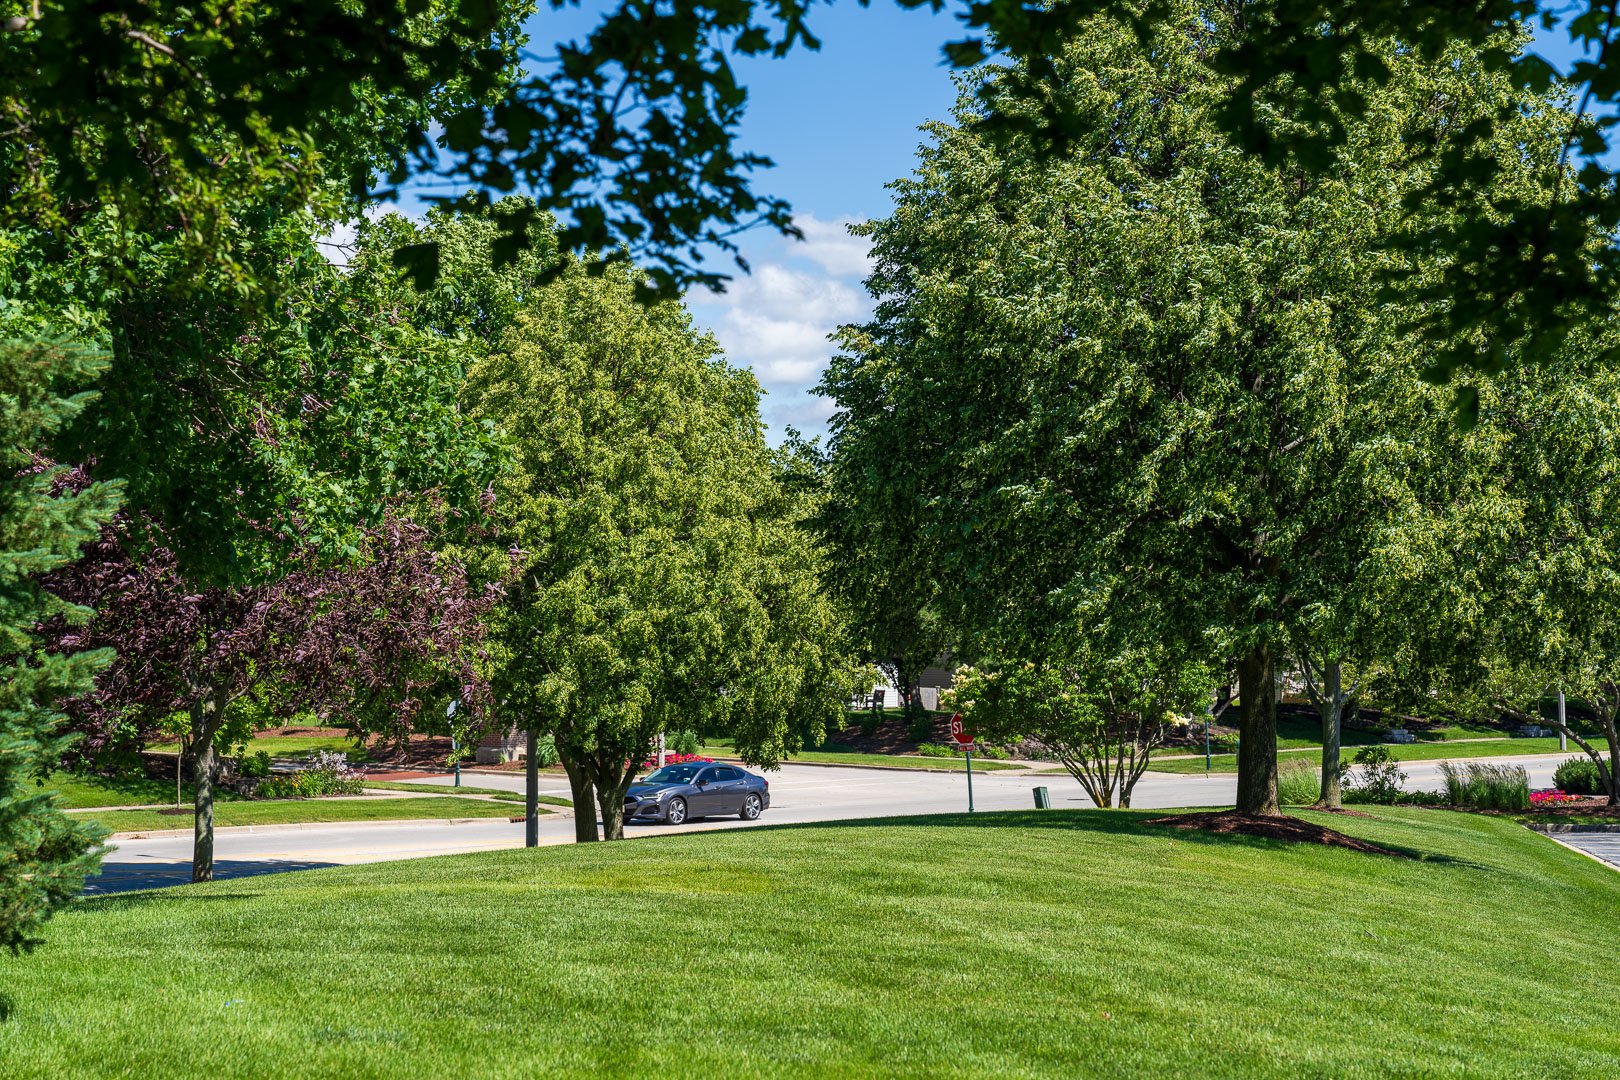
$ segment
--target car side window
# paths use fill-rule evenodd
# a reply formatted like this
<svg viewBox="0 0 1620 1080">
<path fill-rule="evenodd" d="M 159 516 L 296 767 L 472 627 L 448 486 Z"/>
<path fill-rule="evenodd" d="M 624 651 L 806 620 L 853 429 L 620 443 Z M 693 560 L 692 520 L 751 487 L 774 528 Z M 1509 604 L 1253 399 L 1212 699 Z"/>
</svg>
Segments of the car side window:
<svg viewBox="0 0 1620 1080">
<path fill-rule="evenodd" d="M 693 783 L 697 784 L 709 782 L 714 782 L 717 778 L 718 770 L 712 768 L 701 771 L 693 779 Z"/>
<path fill-rule="evenodd" d="M 716 779 L 723 781 L 734 781 L 742 779 L 743 775 L 738 769 L 731 767 L 721 767 L 716 770 Z"/>
</svg>

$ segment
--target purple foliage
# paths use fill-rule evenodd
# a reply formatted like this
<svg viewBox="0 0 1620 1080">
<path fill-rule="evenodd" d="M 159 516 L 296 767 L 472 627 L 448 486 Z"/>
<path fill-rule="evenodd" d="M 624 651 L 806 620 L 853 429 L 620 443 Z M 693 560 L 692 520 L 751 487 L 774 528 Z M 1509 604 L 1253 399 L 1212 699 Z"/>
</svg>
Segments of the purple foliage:
<svg viewBox="0 0 1620 1080">
<path fill-rule="evenodd" d="M 116 741 L 131 722 L 144 740 L 156 722 L 207 697 L 222 706 L 252 691 L 278 715 L 289 717 L 304 709 L 362 730 L 382 729 L 397 737 L 411 730 L 427 690 L 458 685 L 463 705 L 475 719 L 488 707 L 488 688 L 476 665 L 482 654 L 485 613 L 498 597 L 498 589 L 475 590 L 461 566 L 433 550 L 432 535 L 423 525 L 391 513 L 362 535 L 358 560 L 330 566 L 305 547 L 287 551 L 285 576 L 265 584 L 191 588 L 169 547 L 157 546 L 132 554 L 128 518 L 109 526 L 79 562 L 52 574 L 49 587 L 65 599 L 96 608 L 97 616 L 83 627 L 53 626 L 54 647 L 65 650 L 113 646 L 118 659 L 98 676 L 96 692 L 65 704 L 86 736 L 80 751 L 92 755 Z M 163 535 L 149 521 L 142 535 Z"/>
</svg>

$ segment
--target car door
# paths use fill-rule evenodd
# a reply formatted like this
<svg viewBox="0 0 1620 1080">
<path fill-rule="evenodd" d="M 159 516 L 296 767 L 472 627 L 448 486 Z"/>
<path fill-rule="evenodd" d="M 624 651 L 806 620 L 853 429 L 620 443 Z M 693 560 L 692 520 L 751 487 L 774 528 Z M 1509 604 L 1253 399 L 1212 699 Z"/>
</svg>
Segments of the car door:
<svg viewBox="0 0 1620 1080">
<path fill-rule="evenodd" d="M 739 769 L 729 766 L 720 766 L 715 769 L 716 779 L 712 786 L 719 789 L 719 799 L 715 813 L 734 814 L 740 812 L 742 799 L 745 793 L 746 781 L 745 774 Z"/>
<path fill-rule="evenodd" d="M 724 795 L 717 777 L 718 769 L 712 766 L 704 769 L 693 778 L 693 793 L 688 797 L 689 811 L 692 816 L 701 816 L 721 813 L 720 806 Z"/>
</svg>

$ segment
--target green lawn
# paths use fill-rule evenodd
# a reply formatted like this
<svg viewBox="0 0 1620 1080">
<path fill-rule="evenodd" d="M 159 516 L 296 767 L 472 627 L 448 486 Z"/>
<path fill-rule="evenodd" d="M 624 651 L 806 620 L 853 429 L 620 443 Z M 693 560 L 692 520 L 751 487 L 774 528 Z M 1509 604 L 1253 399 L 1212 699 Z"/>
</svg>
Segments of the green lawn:
<svg viewBox="0 0 1620 1080">
<path fill-rule="evenodd" d="M 1557 737 L 1544 738 L 1517 738 L 1485 742 L 1440 742 L 1385 745 L 1396 761 L 1420 761 L 1559 753 Z M 1151 771 L 1165 773 L 1201 773 L 1205 771 L 1204 757 L 1166 759 L 1156 755 L 1150 766 Z M 1214 754 L 1212 758 L 1212 772 L 1236 773 L 1236 754 Z M 1285 757 L 1302 756 L 1313 759 L 1319 764 L 1319 748 L 1287 753 Z M 1342 756 L 1345 763 L 1353 762 L 1356 746 L 1347 746 Z M 1571 742 L 1568 752 L 1571 757 L 1583 753 Z M 1607 744 L 1599 738 L 1593 744 L 1601 747 Z"/>
<path fill-rule="evenodd" d="M 56 791 L 60 805 L 72 809 L 106 806 L 152 804 L 174 805 L 176 790 L 173 782 L 141 778 L 111 778 L 87 774 L 58 771 L 46 777 L 42 787 Z M 192 786 L 188 783 L 182 786 L 182 799 L 188 805 L 194 796 Z M 223 801 L 237 798 L 232 792 L 220 792 L 219 799 Z"/>
<path fill-rule="evenodd" d="M 1153 812 L 1036 811 L 680 834 L 607 844 L 515 850 L 244 879 L 92 901 L 55 919 L 34 956 L 1 959 L 0 1076 L 280 1077 L 842 1075 L 1126 1077 L 1596 1077 L 1620 1075 L 1619 1006 L 1610 992 L 1620 875 L 1503 819 L 1399 808 L 1371 818 L 1321 818 L 1346 831 L 1425 856 L 1420 860 L 1149 829 L 1139 823 Z"/>
<path fill-rule="evenodd" d="M 1301 749 L 1321 746 L 1320 720 L 1298 716 L 1290 713 L 1277 716 L 1278 744 L 1281 749 Z M 1420 743 L 1452 741 L 1462 739 L 1503 738 L 1507 736 L 1499 726 L 1480 724 L 1451 724 L 1425 729 L 1413 729 Z M 1342 733 L 1343 745 L 1352 747 L 1383 742 L 1380 732 L 1346 728 Z M 1226 718 L 1235 722 L 1235 710 Z"/>
<path fill-rule="evenodd" d="M 226 826 L 388 820 L 499 817 L 510 817 L 522 809 L 506 803 L 464 798 L 430 797 L 420 798 L 324 799 L 245 801 L 219 804 L 215 809 L 215 826 Z M 95 821 L 114 833 L 191 827 L 192 819 L 189 809 L 183 814 L 164 814 L 153 810 L 115 811 L 77 815 L 83 819 Z"/>
<path fill-rule="evenodd" d="M 274 757 L 304 757 L 322 749 L 343 752 L 352 760 L 364 760 L 367 756 L 367 750 L 356 746 L 354 740 L 345 736 L 280 736 L 258 735 L 251 740 L 247 748 L 248 752 L 264 751 Z M 179 748 L 177 743 L 150 746 L 153 751 L 173 753 Z"/>
<path fill-rule="evenodd" d="M 964 771 L 965 763 L 961 756 L 945 757 L 930 757 L 867 753 L 823 749 L 798 753 L 785 759 L 785 763 L 876 765 L 889 767 L 926 769 L 938 771 Z M 1027 764 L 990 760 L 975 754 L 973 765 L 975 770 L 1002 770 L 1028 768 Z M 735 751 L 731 745 L 722 744 L 701 746 L 699 754 L 717 758 L 734 757 Z"/>
<path fill-rule="evenodd" d="M 438 791 L 446 794 L 479 795 L 512 802 L 523 802 L 526 797 L 524 793 L 492 788 L 485 788 L 465 785 L 459 788 L 446 785 L 430 785 L 399 782 L 368 781 L 364 783 L 367 789 L 407 792 Z M 558 796 L 542 794 L 536 796 L 540 804 L 568 807 L 573 806 L 570 799 Z"/>
</svg>

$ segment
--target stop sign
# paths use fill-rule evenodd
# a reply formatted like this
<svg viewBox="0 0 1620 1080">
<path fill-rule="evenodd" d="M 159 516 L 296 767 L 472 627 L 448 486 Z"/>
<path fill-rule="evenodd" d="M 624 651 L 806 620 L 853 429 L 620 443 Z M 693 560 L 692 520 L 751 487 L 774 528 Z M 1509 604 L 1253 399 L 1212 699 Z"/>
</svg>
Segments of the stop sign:
<svg viewBox="0 0 1620 1080">
<path fill-rule="evenodd" d="M 970 745 L 974 742 L 973 736 L 965 731 L 962 715 L 957 713 L 950 718 L 950 732 L 953 739 L 957 744 Z"/>
</svg>

